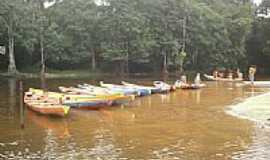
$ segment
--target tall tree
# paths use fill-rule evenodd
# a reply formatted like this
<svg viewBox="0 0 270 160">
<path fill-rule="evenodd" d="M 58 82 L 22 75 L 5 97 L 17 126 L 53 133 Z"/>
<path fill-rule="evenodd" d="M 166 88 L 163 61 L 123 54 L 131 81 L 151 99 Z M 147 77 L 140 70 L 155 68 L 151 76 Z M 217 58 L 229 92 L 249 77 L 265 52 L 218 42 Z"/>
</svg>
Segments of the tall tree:
<svg viewBox="0 0 270 160">
<path fill-rule="evenodd" d="M 11 1 L 5 0 L 1 0 L 0 11 L 0 19 L 6 28 L 7 33 L 8 37 L 8 42 L 9 60 L 8 73 L 13 75 L 17 73 L 17 70 L 15 60 L 14 50 L 15 40 L 16 28 L 18 24 L 20 13 L 19 14 L 20 10 L 21 10 L 19 5 L 22 5 L 22 1 L 18 0 Z"/>
</svg>

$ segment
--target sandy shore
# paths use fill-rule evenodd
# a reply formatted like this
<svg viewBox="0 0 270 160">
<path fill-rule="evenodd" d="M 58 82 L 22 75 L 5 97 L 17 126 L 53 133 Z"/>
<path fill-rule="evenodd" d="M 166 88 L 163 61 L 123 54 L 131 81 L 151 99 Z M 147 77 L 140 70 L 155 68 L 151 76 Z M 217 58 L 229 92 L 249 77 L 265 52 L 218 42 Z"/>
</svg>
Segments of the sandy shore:
<svg viewBox="0 0 270 160">
<path fill-rule="evenodd" d="M 270 90 L 269 92 L 256 96 L 248 98 L 241 103 L 231 106 L 230 105 L 230 110 L 227 112 L 230 114 L 241 118 L 248 119 L 253 121 L 266 123 L 270 123 Z"/>
</svg>

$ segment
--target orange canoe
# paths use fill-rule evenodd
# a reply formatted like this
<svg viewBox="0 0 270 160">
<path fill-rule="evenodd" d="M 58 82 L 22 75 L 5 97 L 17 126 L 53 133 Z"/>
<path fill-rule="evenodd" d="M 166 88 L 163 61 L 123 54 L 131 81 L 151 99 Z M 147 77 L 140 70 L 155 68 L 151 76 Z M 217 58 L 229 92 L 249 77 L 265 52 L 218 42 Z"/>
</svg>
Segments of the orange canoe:
<svg viewBox="0 0 270 160">
<path fill-rule="evenodd" d="M 32 110 L 41 114 L 46 115 L 52 115 L 57 116 L 64 117 L 69 113 L 70 107 L 65 105 L 57 104 L 48 103 L 44 103 L 36 101 L 30 102 L 32 101 L 27 101 L 29 102 L 25 102 L 28 107 Z"/>
</svg>

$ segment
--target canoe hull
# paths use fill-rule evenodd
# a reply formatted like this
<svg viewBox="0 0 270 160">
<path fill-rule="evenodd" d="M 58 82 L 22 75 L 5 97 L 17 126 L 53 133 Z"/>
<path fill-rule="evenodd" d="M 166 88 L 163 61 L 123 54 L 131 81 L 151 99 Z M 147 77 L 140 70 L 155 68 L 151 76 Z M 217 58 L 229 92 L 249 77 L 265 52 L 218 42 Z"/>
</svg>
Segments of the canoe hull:
<svg viewBox="0 0 270 160">
<path fill-rule="evenodd" d="M 126 96 L 119 96 L 113 99 L 113 105 L 122 105 L 130 103 L 130 102 L 135 100 L 135 96 L 133 95 L 130 95 Z"/>
<path fill-rule="evenodd" d="M 156 89 L 151 89 L 151 93 L 153 94 L 162 93 L 162 89 L 158 88 L 154 88 Z"/>
<path fill-rule="evenodd" d="M 123 81 L 121 83 L 126 86 L 131 87 L 137 88 L 140 89 L 144 89 L 148 90 L 148 93 L 150 90 L 150 94 L 160 93 L 163 91 L 161 90 L 163 89 L 152 86 L 144 86 L 130 83 Z"/>
<path fill-rule="evenodd" d="M 181 81 L 177 81 L 175 82 L 175 86 L 178 90 L 179 89 L 194 90 L 202 88 L 206 86 L 206 84 L 200 83 L 202 84 L 196 85 L 197 84 L 192 84 L 182 83 Z"/>
<path fill-rule="evenodd" d="M 40 114 L 44 115 L 48 115 L 64 117 L 69 113 L 70 108 L 69 106 L 61 105 L 40 105 L 37 103 L 26 103 L 27 107 L 34 111 Z"/>
<path fill-rule="evenodd" d="M 166 93 L 171 91 L 175 91 L 176 90 L 175 86 L 172 86 L 164 82 L 160 81 L 154 81 L 153 84 L 156 88 L 158 88 L 163 92 L 161 93 Z"/>
<path fill-rule="evenodd" d="M 205 74 L 204 73 L 204 77 L 209 80 L 216 81 L 232 82 L 241 82 L 244 80 L 240 79 L 235 79 L 221 78 L 215 78 L 212 76 Z"/>
<path fill-rule="evenodd" d="M 100 85 L 103 87 L 107 88 L 112 91 L 114 92 L 121 93 L 125 95 L 133 95 L 140 96 L 140 92 L 138 90 L 129 88 L 124 86 L 111 84 L 105 84 L 102 82 L 100 82 Z"/>
<path fill-rule="evenodd" d="M 91 110 L 92 109 L 96 109 L 110 106 L 114 103 L 113 102 L 112 100 L 102 100 L 98 101 L 91 101 L 79 102 L 81 101 L 74 102 L 70 101 L 72 102 L 65 102 L 64 104 L 71 107 L 71 108 L 82 109 L 87 109 Z"/>
<path fill-rule="evenodd" d="M 104 101 L 102 101 L 95 103 L 85 102 L 79 103 L 81 102 L 75 103 L 71 103 L 73 104 L 65 103 L 67 104 L 74 107 L 75 108 L 95 108 L 95 109 L 100 107 L 113 105 L 117 105 L 126 104 L 135 99 L 135 96 L 133 95 L 125 95 L 116 93 L 110 94 L 109 93 L 105 94 L 104 93 L 96 95 L 93 95 L 92 92 L 89 92 L 88 94 L 94 98 L 96 98 Z M 72 92 L 77 92 L 77 94 L 86 93 L 87 93 L 87 91 L 87 89 L 85 89 L 79 88 L 81 89 L 73 88 L 67 88 L 61 87 L 62 91 L 66 91 L 69 90 Z"/>
<path fill-rule="evenodd" d="M 129 87 L 132 89 L 136 90 L 139 94 L 137 95 L 142 96 L 146 96 L 151 95 L 151 90 L 147 89 L 134 87 Z"/>
<path fill-rule="evenodd" d="M 189 90 L 195 90 L 203 88 L 201 87 L 203 86 L 193 85 L 188 85 L 186 86 L 181 86 L 180 89 Z"/>
</svg>

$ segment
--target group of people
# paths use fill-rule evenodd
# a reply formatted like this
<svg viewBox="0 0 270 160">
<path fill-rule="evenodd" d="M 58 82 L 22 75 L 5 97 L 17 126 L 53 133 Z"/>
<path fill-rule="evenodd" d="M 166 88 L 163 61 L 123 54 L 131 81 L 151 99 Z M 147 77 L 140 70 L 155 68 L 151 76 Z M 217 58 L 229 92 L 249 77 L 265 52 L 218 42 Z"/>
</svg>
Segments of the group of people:
<svg viewBox="0 0 270 160">
<path fill-rule="evenodd" d="M 187 81 L 187 77 L 186 75 L 182 75 L 179 81 L 178 79 L 175 84 L 175 86 L 180 88 L 183 87 L 194 87 L 192 88 L 201 87 L 202 85 L 200 75 L 200 73 L 197 73 L 195 79 L 194 78 L 194 82 L 193 84 L 189 84 Z"/>
<path fill-rule="evenodd" d="M 234 72 L 231 70 L 226 71 L 222 71 L 214 70 L 213 74 L 213 78 L 217 79 L 226 80 L 242 81 L 244 80 L 244 76 L 242 72 L 241 72 L 239 68 Z M 254 84 L 256 71 L 257 71 L 256 66 L 253 65 L 249 67 L 248 73 L 248 77 L 252 84 Z M 189 85 L 187 81 L 187 77 L 186 75 L 182 75 L 180 80 L 176 81 L 176 86 L 187 86 Z M 197 73 L 193 84 L 196 88 L 197 85 L 198 87 L 202 85 L 201 80 L 200 73 Z"/>
<path fill-rule="evenodd" d="M 231 70 L 226 71 L 222 71 L 214 70 L 213 74 L 213 78 L 217 79 L 218 78 L 222 79 L 235 80 L 239 80 L 239 81 L 243 80 L 243 73 L 239 70 L 241 69 L 237 69 L 236 72 L 234 72 Z"/>
<path fill-rule="evenodd" d="M 217 78 L 231 80 L 241 81 L 245 79 L 244 78 L 243 74 L 240 70 L 239 68 L 235 70 L 237 71 L 235 72 L 234 72 L 231 70 L 226 71 L 222 71 L 214 70 L 213 73 L 213 77 L 217 79 Z M 250 65 L 248 72 L 248 76 L 249 80 L 253 83 L 255 79 L 256 69 L 257 71 L 256 66 L 252 65 L 251 67 Z"/>
</svg>

